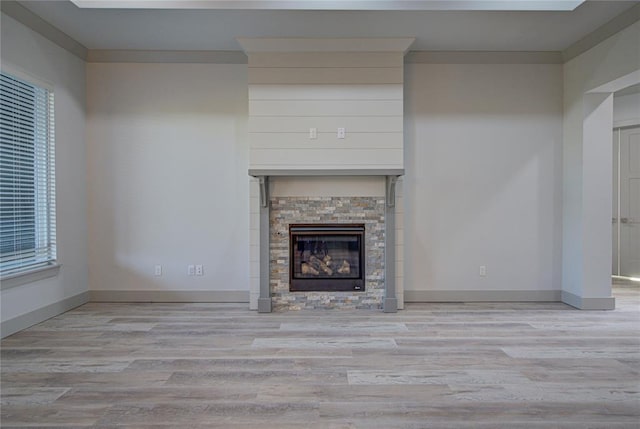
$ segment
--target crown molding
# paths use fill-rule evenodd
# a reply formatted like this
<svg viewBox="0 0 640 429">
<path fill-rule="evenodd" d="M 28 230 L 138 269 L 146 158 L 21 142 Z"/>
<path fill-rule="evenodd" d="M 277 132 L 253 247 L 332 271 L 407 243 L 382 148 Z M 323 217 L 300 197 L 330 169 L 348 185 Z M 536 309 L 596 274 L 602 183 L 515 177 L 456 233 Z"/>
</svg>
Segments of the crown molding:
<svg viewBox="0 0 640 429">
<path fill-rule="evenodd" d="M 564 62 L 567 62 L 596 46 L 603 41 L 637 22 L 640 20 L 640 2 L 634 6 L 619 15 L 565 49 L 562 53 Z"/>
<path fill-rule="evenodd" d="M 247 64 L 247 55 L 240 51 L 168 51 L 152 50 L 148 51 L 142 50 L 89 50 L 86 62 L 91 63 L 192 63 L 215 64 Z M 561 52 L 551 51 L 532 52 L 528 51 L 519 52 L 483 51 L 409 51 L 404 58 L 404 64 L 563 64 Z"/>
<path fill-rule="evenodd" d="M 83 45 L 68 35 L 41 18 L 20 4 L 19 2 L 11 0 L 1 0 L 0 7 L 1 12 L 14 19 L 34 31 L 38 33 L 47 39 L 81 59 L 86 60 L 88 52 L 88 49 Z"/>
<path fill-rule="evenodd" d="M 562 64 L 563 60 L 561 52 L 553 51 L 411 51 L 405 57 L 405 63 L 410 64 Z"/>
<path fill-rule="evenodd" d="M 174 51 L 144 50 L 88 50 L 87 63 L 190 63 L 213 64 L 247 64 L 247 57 L 242 51 Z"/>
<path fill-rule="evenodd" d="M 261 52 L 401 52 L 405 53 L 416 38 L 408 37 L 398 37 L 396 38 L 238 38 L 236 39 L 246 53 Z"/>
</svg>

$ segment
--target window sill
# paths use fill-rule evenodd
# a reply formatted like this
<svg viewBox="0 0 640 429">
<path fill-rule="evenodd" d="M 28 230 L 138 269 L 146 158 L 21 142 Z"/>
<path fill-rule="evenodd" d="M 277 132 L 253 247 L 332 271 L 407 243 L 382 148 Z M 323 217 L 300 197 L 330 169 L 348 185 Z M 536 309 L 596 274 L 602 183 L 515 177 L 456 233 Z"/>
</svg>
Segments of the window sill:
<svg viewBox="0 0 640 429">
<path fill-rule="evenodd" d="M 52 277 L 57 276 L 58 273 L 61 266 L 60 264 L 54 264 L 43 267 L 35 268 L 35 269 L 19 273 L 12 274 L 5 277 L 0 278 L 0 290 L 4 290 Z"/>
</svg>

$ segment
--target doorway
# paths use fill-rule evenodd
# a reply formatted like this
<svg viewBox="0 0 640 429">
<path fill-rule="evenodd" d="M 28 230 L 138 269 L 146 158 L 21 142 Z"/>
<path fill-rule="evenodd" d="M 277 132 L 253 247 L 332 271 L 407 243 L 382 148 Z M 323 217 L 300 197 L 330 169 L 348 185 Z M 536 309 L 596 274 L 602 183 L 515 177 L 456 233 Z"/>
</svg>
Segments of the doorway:
<svg viewBox="0 0 640 429">
<path fill-rule="evenodd" d="M 612 273 L 615 278 L 640 281 L 640 126 L 614 128 L 613 135 L 613 215 L 612 219 L 613 233 Z"/>
</svg>

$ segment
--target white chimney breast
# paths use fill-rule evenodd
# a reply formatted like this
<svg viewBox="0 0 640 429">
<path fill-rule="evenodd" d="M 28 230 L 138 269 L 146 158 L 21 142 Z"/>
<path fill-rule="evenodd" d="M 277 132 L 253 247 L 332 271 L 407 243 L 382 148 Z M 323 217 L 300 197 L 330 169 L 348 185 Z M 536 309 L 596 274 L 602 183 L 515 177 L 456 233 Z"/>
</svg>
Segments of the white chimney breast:
<svg viewBox="0 0 640 429">
<path fill-rule="evenodd" d="M 403 56 L 412 39 L 239 39 L 249 56 L 249 170 L 269 171 L 276 175 L 278 171 L 298 171 L 302 174 L 307 170 L 336 172 L 345 171 L 355 175 L 360 170 L 367 172 L 397 170 L 403 170 Z M 340 127 L 346 130 L 344 138 L 338 138 L 337 131 Z M 315 127 L 317 139 L 309 139 L 309 131 Z M 392 46 L 396 51 L 387 51 Z"/>
</svg>

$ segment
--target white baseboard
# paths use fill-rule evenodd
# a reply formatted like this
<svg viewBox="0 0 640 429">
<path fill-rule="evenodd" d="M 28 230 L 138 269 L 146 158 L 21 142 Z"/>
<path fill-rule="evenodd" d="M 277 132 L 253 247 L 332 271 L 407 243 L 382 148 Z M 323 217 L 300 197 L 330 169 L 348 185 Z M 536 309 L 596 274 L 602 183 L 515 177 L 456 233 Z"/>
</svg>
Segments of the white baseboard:
<svg viewBox="0 0 640 429">
<path fill-rule="evenodd" d="M 489 290 L 485 291 L 467 290 L 459 290 L 453 291 L 441 290 L 419 291 L 412 291 L 404 290 L 404 303 L 419 302 L 559 302 L 561 297 L 561 291 L 550 290 L 546 291 L 542 290 L 527 290 L 523 291 L 515 290 Z"/>
<path fill-rule="evenodd" d="M 7 320 L 0 324 L 0 337 L 4 338 L 17 332 L 56 316 L 88 302 L 89 300 L 89 292 L 84 292 L 46 306 Z"/>
<path fill-rule="evenodd" d="M 237 303 L 249 303 L 249 291 L 157 291 L 135 290 L 90 290 L 89 297 L 91 302 L 192 302 Z"/>
<path fill-rule="evenodd" d="M 615 309 L 615 297 L 608 297 L 586 298 L 564 291 L 562 291 L 562 302 L 569 305 L 582 310 L 611 310 Z"/>
</svg>

